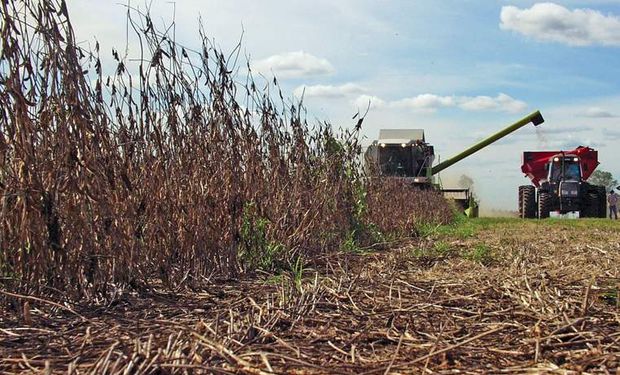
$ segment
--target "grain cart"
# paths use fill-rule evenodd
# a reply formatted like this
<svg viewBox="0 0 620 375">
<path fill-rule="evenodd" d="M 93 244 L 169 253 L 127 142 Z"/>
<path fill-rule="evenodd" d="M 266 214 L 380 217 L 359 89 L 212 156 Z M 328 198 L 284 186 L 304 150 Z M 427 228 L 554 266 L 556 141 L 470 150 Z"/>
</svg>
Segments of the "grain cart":
<svg viewBox="0 0 620 375">
<path fill-rule="evenodd" d="M 434 182 L 433 176 L 461 160 L 520 128 L 530 123 L 536 126 L 545 121 L 539 111 L 536 111 L 498 132 L 482 140 L 453 157 L 432 167 L 435 157 L 433 146 L 427 143 L 422 129 L 381 129 L 379 135 L 379 139 L 374 141 L 367 149 L 365 155 L 365 166 L 369 175 L 377 177 L 401 178 L 422 189 L 441 189 Z M 477 216 L 477 205 L 468 189 L 446 189 L 441 191 L 445 196 L 455 199 L 456 203 L 464 208 L 467 216 Z"/>
<path fill-rule="evenodd" d="M 520 186 L 518 191 L 519 199 L 519 213 L 521 218 L 548 218 L 552 211 L 562 214 L 570 212 L 578 211 L 580 217 L 606 217 L 606 192 L 604 187 L 588 184 L 587 180 L 599 164 L 598 159 L 598 152 L 588 147 L 580 146 L 573 150 L 567 151 L 527 151 L 523 153 L 523 162 L 521 169 L 531 181 L 533 185 Z"/>
</svg>

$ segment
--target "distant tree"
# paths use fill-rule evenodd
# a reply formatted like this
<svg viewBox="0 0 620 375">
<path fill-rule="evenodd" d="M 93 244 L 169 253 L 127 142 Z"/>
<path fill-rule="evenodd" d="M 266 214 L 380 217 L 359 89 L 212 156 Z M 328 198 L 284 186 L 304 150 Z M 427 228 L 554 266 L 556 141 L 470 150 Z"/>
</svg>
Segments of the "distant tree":
<svg viewBox="0 0 620 375">
<path fill-rule="evenodd" d="M 609 172 L 601 170 L 595 170 L 592 174 L 588 180 L 588 182 L 595 185 L 604 186 L 606 189 L 608 191 L 614 188 L 618 185 L 618 180 L 614 179 L 612 174 Z"/>
</svg>

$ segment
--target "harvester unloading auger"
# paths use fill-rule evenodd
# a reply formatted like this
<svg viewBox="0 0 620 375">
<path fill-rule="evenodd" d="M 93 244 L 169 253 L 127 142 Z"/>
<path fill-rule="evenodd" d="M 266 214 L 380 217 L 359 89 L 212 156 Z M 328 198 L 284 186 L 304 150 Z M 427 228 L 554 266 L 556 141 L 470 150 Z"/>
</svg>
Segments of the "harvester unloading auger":
<svg viewBox="0 0 620 375">
<path fill-rule="evenodd" d="M 401 178 L 422 189 L 431 188 L 440 189 L 445 196 L 453 198 L 465 211 L 468 216 L 477 216 L 477 205 L 468 189 L 441 189 L 434 181 L 433 176 L 461 160 L 522 127 L 530 123 L 536 126 L 544 122 L 540 111 L 536 111 L 477 143 L 458 154 L 433 167 L 434 157 L 434 147 L 425 141 L 423 129 L 380 129 L 379 139 L 375 141 L 368 148 L 365 155 L 365 163 L 371 175 L 382 177 Z"/>
<path fill-rule="evenodd" d="M 604 187 L 590 184 L 586 182 L 599 164 L 598 159 L 598 152 L 588 147 L 580 146 L 570 151 L 527 151 L 523 153 L 523 161 L 522 170 L 531 180 L 533 185 L 519 186 L 519 213 L 521 218 L 546 218 L 550 216 L 550 212 L 556 211 L 562 214 L 578 210 L 580 217 L 606 217 L 606 192 Z"/>
</svg>

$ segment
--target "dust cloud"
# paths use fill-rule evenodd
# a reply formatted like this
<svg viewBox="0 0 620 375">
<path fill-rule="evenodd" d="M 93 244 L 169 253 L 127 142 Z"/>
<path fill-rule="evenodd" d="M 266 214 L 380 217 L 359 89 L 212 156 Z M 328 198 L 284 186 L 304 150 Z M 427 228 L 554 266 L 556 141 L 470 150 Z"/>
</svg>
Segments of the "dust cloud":
<svg viewBox="0 0 620 375">
<path fill-rule="evenodd" d="M 538 148 L 543 149 L 547 148 L 548 142 L 548 141 L 545 134 L 544 135 L 544 130 L 539 127 L 535 127 L 535 131 L 538 142 Z"/>
</svg>

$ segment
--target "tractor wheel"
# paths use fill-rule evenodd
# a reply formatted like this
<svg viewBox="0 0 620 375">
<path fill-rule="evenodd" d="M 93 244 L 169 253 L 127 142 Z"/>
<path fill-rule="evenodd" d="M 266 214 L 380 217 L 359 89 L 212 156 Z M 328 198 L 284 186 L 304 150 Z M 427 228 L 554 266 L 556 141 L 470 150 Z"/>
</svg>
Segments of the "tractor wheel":
<svg viewBox="0 0 620 375">
<path fill-rule="evenodd" d="M 550 216 L 551 200 L 551 195 L 548 193 L 544 192 L 540 192 L 538 195 L 538 218 L 541 219 L 547 218 Z"/>
<path fill-rule="evenodd" d="M 598 216 L 599 204 L 598 194 L 594 191 L 587 192 L 585 197 L 584 204 L 580 212 L 580 218 L 592 218 Z"/>
<path fill-rule="evenodd" d="M 536 218 L 536 202 L 535 198 L 536 196 L 535 187 L 530 185 L 525 185 L 523 186 L 519 186 L 519 214 L 521 218 Z"/>
<path fill-rule="evenodd" d="M 603 186 L 597 186 L 598 198 L 599 199 L 598 204 L 598 213 L 597 217 L 602 218 L 606 218 L 607 216 L 607 192 L 605 187 Z"/>
</svg>

